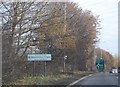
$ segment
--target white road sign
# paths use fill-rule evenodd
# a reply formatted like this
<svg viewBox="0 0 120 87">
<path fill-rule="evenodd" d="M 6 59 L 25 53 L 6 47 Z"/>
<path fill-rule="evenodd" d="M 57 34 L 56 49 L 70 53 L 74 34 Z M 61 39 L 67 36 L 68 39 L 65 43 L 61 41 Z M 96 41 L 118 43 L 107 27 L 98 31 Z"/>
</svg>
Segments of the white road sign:
<svg viewBox="0 0 120 87">
<path fill-rule="evenodd" d="M 27 57 L 28 61 L 51 61 L 51 54 L 28 54 Z"/>
</svg>

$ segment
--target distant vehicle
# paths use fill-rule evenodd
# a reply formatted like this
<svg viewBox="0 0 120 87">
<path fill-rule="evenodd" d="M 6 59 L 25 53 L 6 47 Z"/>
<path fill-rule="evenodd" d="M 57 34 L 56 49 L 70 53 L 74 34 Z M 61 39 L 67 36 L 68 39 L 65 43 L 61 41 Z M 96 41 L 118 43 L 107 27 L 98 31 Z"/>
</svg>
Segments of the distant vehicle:
<svg viewBox="0 0 120 87">
<path fill-rule="evenodd" d="M 120 73 L 120 67 L 118 67 L 118 73 Z"/>
<path fill-rule="evenodd" d="M 112 73 L 112 70 L 110 70 L 109 73 Z"/>
<path fill-rule="evenodd" d="M 112 69 L 112 73 L 118 73 L 118 70 L 116 69 Z"/>
<path fill-rule="evenodd" d="M 118 69 L 114 68 L 113 68 L 108 72 L 111 73 L 118 73 Z"/>
</svg>

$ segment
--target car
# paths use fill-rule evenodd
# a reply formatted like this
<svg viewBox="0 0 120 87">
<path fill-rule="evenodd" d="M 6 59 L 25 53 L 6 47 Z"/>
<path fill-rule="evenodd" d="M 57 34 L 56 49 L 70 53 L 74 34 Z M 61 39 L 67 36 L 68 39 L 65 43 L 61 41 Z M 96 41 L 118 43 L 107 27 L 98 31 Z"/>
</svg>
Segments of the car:
<svg viewBox="0 0 120 87">
<path fill-rule="evenodd" d="M 112 73 L 118 73 L 118 70 L 116 69 L 112 69 Z"/>
<path fill-rule="evenodd" d="M 112 73 L 112 70 L 110 70 L 109 73 Z"/>
<path fill-rule="evenodd" d="M 118 67 L 118 73 L 120 73 L 120 67 Z"/>
<path fill-rule="evenodd" d="M 114 74 L 118 73 L 118 69 L 114 67 L 110 69 L 112 70 L 109 71 L 109 73 L 114 73 Z"/>
</svg>

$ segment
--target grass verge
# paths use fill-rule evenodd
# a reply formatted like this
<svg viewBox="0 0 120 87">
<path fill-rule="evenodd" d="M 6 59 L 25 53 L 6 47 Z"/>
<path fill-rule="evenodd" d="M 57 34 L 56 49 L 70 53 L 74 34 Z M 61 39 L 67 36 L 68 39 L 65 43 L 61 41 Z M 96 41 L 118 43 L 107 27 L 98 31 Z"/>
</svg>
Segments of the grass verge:
<svg viewBox="0 0 120 87">
<path fill-rule="evenodd" d="M 56 75 L 51 74 L 51 75 L 44 76 L 42 75 L 32 77 L 34 76 L 26 76 L 22 79 L 20 79 L 16 81 L 9 84 L 9 85 L 67 85 L 80 78 L 87 75 L 91 74 L 93 72 L 89 72 L 83 71 L 85 72 L 81 71 L 76 71 L 72 74 L 66 74 L 68 73 L 64 74 L 64 73 Z M 14 86 L 10 86 L 12 87 Z"/>
</svg>

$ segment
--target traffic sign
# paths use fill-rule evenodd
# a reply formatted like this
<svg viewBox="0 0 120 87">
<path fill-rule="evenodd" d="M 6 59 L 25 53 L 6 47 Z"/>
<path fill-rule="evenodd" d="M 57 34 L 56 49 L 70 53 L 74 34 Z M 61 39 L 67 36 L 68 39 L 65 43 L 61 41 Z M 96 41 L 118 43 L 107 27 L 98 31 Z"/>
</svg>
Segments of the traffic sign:
<svg viewBox="0 0 120 87">
<path fill-rule="evenodd" d="M 102 58 L 97 58 L 96 61 L 96 66 L 99 72 L 100 71 L 104 71 L 104 59 Z"/>
<path fill-rule="evenodd" d="M 27 57 L 28 61 L 51 61 L 51 54 L 28 54 Z"/>
</svg>

